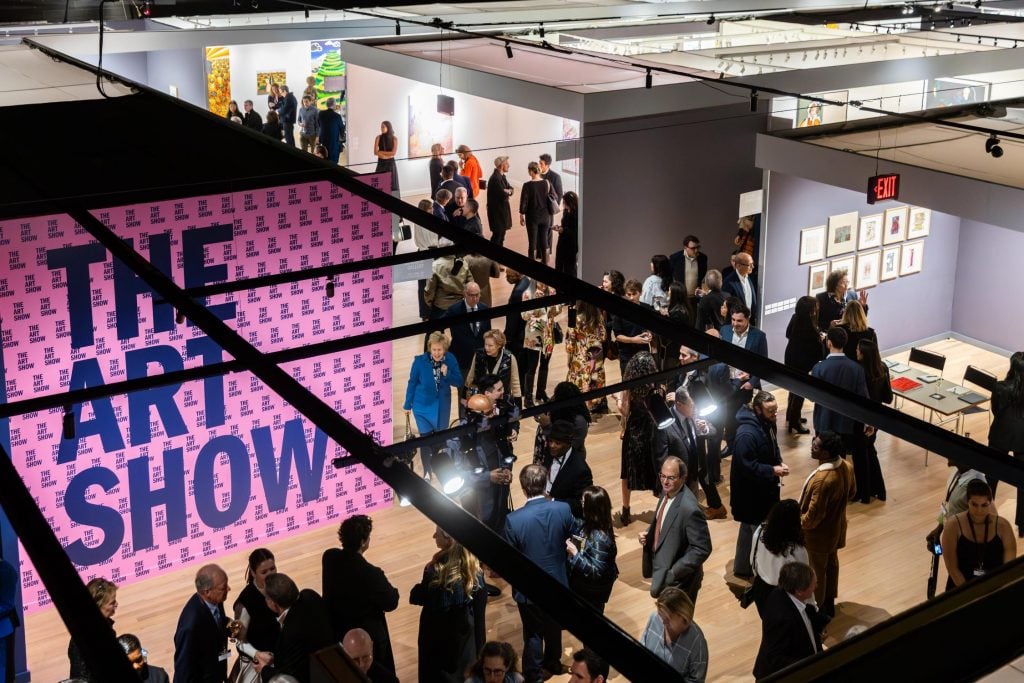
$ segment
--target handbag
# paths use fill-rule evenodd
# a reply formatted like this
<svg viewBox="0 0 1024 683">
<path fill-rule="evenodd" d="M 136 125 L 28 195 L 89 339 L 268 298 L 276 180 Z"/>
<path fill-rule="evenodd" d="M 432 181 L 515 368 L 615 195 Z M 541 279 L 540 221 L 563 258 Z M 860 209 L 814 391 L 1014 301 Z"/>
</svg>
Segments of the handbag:
<svg viewBox="0 0 1024 683">
<path fill-rule="evenodd" d="M 552 186 L 549 181 L 545 181 L 547 184 L 548 191 L 546 196 L 547 200 L 547 209 L 549 214 L 553 216 L 561 210 L 558 198 L 555 194 Z"/>
<path fill-rule="evenodd" d="M 616 361 L 619 357 L 619 350 L 617 342 L 613 340 L 610 329 L 606 327 L 605 337 L 603 343 L 604 358 L 609 361 Z"/>
<path fill-rule="evenodd" d="M 407 224 L 403 223 L 398 223 L 392 227 L 392 242 L 401 242 L 410 239 L 412 235 L 411 227 Z"/>
<path fill-rule="evenodd" d="M 761 540 L 764 528 L 763 525 L 755 543 L 753 554 L 754 561 L 753 566 L 755 577 L 752 583 L 739 597 L 740 606 L 744 609 L 748 608 L 750 604 L 755 603 L 767 597 L 773 587 L 762 580 L 758 574 L 756 564 L 757 548 Z"/>
<path fill-rule="evenodd" d="M 564 334 L 559 322 L 556 321 L 553 326 L 552 331 L 552 339 L 554 344 L 559 344 L 563 343 L 564 339 Z"/>
</svg>

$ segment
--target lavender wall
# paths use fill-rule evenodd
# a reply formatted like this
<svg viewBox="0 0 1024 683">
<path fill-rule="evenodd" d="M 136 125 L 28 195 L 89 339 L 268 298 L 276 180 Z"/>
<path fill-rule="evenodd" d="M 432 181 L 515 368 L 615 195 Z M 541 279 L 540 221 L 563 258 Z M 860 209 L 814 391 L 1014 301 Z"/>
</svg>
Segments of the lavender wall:
<svg viewBox="0 0 1024 683">
<path fill-rule="evenodd" d="M 582 276 L 590 282 L 599 282 L 602 271 L 612 268 L 642 280 L 649 274 L 649 258 L 656 253 L 669 254 L 682 248 L 682 239 L 691 232 L 700 238 L 711 268 L 727 266 L 736 230 L 739 194 L 761 188 L 762 174 L 754 165 L 756 134 L 765 129 L 766 117 L 750 115 L 746 102 L 740 107 L 722 107 L 662 116 L 584 124 L 584 174 L 581 192 L 581 252 Z"/>
<path fill-rule="evenodd" d="M 1024 319 L 1014 311 L 1007 314 L 998 314 L 999 302 L 1012 300 L 1010 296 L 1019 289 L 1021 267 L 1018 263 L 1024 251 L 1024 234 L 1018 231 L 964 219 L 961 223 L 952 322 L 952 329 L 959 333 L 1001 348 L 1013 351 L 1024 347 Z"/>
<path fill-rule="evenodd" d="M 891 348 L 954 329 L 965 334 L 971 333 L 953 326 L 954 295 L 963 286 L 955 287 L 959 275 L 957 258 L 960 230 L 960 218 L 932 211 L 931 233 L 925 240 L 923 272 L 880 283 L 869 290 L 870 324 L 877 331 L 881 349 Z M 899 203 L 868 205 L 863 194 L 772 171 L 768 186 L 764 267 L 761 278 L 764 303 L 769 304 L 805 295 L 808 287 L 809 265 L 798 266 L 800 229 L 826 223 L 828 216 L 854 211 L 864 214 L 878 213 Z M 792 313 L 792 308 L 763 317 L 762 327 L 768 336 L 770 357 L 782 361 L 786 342 L 785 330 Z M 1024 236 L 1017 234 L 1019 241 L 1016 253 L 1024 253 Z M 1008 291 L 988 286 L 988 291 Z"/>
</svg>

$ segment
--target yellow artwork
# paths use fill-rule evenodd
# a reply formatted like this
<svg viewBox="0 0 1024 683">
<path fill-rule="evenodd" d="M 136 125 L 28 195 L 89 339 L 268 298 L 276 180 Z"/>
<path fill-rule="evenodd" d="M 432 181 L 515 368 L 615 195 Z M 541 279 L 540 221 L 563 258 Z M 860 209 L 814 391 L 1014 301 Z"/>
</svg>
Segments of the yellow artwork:
<svg viewBox="0 0 1024 683">
<path fill-rule="evenodd" d="M 270 85 L 277 84 L 282 85 L 286 84 L 286 71 L 273 71 L 271 72 L 257 72 L 256 76 L 257 80 L 257 93 L 260 95 L 270 95 Z"/>
<path fill-rule="evenodd" d="M 230 74 L 230 51 L 228 47 L 217 46 L 215 47 L 207 47 L 205 51 L 207 82 L 207 106 L 209 111 L 222 116 L 227 112 L 229 103 L 231 99 Z"/>
</svg>

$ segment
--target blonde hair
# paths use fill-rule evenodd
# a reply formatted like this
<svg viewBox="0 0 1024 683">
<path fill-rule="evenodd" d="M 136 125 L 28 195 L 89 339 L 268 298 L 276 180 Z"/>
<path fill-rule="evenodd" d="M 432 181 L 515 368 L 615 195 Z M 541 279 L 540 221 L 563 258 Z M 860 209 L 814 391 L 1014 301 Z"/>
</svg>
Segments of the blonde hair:
<svg viewBox="0 0 1024 683">
<path fill-rule="evenodd" d="M 854 300 L 849 302 L 846 306 L 840 324 L 846 326 L 851 332 L 862 332 L 868 329 L 868 322 L 863 307 L 859 301 Z"/>
<path fill-rule="evenodd" d="M 434 587 L 441 587 L 447 591 L 454 590 L 455 585 L 461 582 L 464 592 L 467 596 L 472 594 L 475 586 L 478 574 L 481 570 L 479 560 L 445 532 L 441 530 L 447 538 L 451 539 L 451 545 L 441 553 L 434 565 L 436 572 L 430 585 Z"/>
<path fill-rule="evenodd" d="M 503 332 L 498 329 L 492 329 L 483 334 L 484 339 L 491 339 L 501 348 L 505 347 L 507 341 Z"/>
<path fill-rule="evenodd" d="M 689 622 L 693 622 L 694 605 L 689 596 L 683 590 L 673 587 L 667 587 L 660 594 L 656 601 L 656 605 L 659 610 L 663 609 L 666 611 L 675 615 L 684 617 Z"/>
<path fill-rule="evenodd" d="M 112 582 L 100 576 L 89 581 L 86 586 L 97 607 L 101 607 L 112 602 L 116 596 L 117 586 Z"/>
<path fill-rule="evenodd" d="M 448 351 L 450 344 L 450 340 L 444 333 L 437 331 L 430 333 L 427 342 L 428 351 L 431 345 L 440 344 L 446 353 Z"/>
</svg>

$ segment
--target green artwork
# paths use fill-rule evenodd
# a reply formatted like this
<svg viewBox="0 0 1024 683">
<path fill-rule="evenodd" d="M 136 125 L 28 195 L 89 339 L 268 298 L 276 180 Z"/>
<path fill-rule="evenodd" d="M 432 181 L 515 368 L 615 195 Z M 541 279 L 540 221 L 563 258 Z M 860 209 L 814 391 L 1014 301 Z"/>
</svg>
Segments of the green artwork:
<svg viewBox="0 0 1024 683">
<path fill-rule="evenodd" d="M 347 108 L 346 95 L 346 63 L 341 59 L 340 48 L 341 41 L 335 40 L 311 41 L 311 60 L 318 108 L 324 109 L 326 100 L 331 97 L 340 102 L 344 112 Z"/>
</svg>

